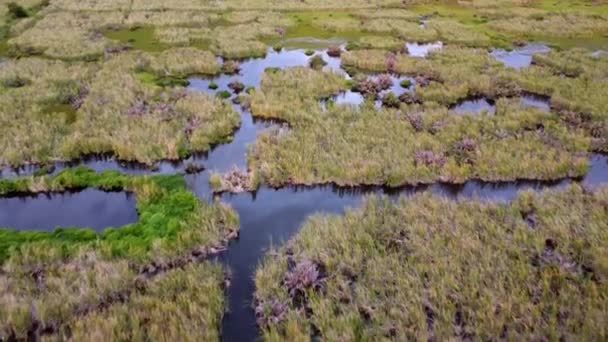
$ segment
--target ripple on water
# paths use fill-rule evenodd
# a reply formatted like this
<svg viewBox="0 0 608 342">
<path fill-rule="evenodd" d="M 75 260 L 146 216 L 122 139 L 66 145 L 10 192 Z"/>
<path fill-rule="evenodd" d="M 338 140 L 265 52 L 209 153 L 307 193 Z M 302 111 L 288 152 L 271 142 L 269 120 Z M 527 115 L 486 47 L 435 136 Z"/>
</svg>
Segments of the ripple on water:
<svg viewBox="0 0 608 342">
<path fill-rule="evenodd" d="M 502 49 L 495 49 L 491 52 L 491 56 L 504 63 L 506 66 L 518 69 L 529 67 L 531 65 L 532 59 L 533 54 L 538 53 L 548 53 L 551 49 L 547 45 L 536 43 L 531 43 L 519 48 L 509 51 Z"/>
<path fill-rule="evenodd" d="M 138 217 L 136 209 L 135 197 L 131 194 L 126 192 L 106 192 L 92 188 L 77 192 L 53 193 L 45 193 L 27 196 L 0 198 L 0 227 L 21 230 L 53 230 L 58 227 L 88 227 L 98 231 L 111 227 L 120 227 L 137 221 Z"/>
</svg>

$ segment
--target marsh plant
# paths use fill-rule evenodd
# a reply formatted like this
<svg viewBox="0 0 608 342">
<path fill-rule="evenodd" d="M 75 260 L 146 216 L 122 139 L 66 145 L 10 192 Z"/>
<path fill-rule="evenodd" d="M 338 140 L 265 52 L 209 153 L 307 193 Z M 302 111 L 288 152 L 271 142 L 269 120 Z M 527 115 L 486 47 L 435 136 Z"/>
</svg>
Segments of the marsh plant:
<svg viewBox="0 0 608 342">
<path fill-rule="evenodd" d="M 21 338 L 43 334 L 89 334 L 93 326 L 97 335 L 115 338 L 143 333 L 144 327 L 132 320 L 114 319 L 118 317 L 140 317 L 151 322 L 145 328 L 147 332 L 162 336 L 189 336 L 193 333 L 180 327 L 182 323 L 206 327 L 200 331 L 207 336 L 217 336 L 219 329 L 218 323 L 223 313 L 223 297 L 222 293 L 223 273 L 217 265 L 196 266 L 195 264 L 216 253 L 237 235 L 238 220 L 234 211 L 219 203 L 209 203 L 199 200 L 187 189 L 184 179 L 180 175 L 157 176 L 128 176 L 111 170 L 100 174 L 84 167 L 63 170 L 54 176 L 32 177 L 0 181 L 0 195 L 72 190 L 93 187 L 105 190 L 127 190 L 133 192 L 137 198 L 139 222 L 117 229 L 109 228 L 100 233 L 81 227 L 58 229 L 54 231 L 19 231 L 7 229 L 0 230 L 0 258 L 2 270 L 0 280 L 4 292 L 0 299 L 0 315 L 3 319 L 0 328 L 0 338 Z M 168 319 L 173 319 L 170 330 L 162 328 Z M 196 311 L 196 320 L 184 320 Z M 196 293 L 206 293 L 195 301 Z M 174 292 L 167 290 L 174 287 Z"/>
<path fill-rule="evenodd" d="M 393 203 L 387 199 L 370 198 L 360 209 L 348 210 L 344 216 L 316 215 L 308 219 L 298 234 L 284 247 L 271 251 L 256 271 L 256 301 L 262 305 L 259 323 L 265 340 L 295 339 L 312 334 L 321 339 L 379 339 L 396 341 L 414 339 L 483 339 L 501 335 L 517 339 L 534 337 L 568 336 L 574 339 L 594 339 L 603 337 L 603 308 L 606 304 L 604 281 L 607 275 L 603 263 L 606 256 L 606 211 L 601 208 L 608 193 L 604 186 L 591 193 L 578 186 L 572 186 L 563 191 L 541 193 L 523 192 L 512 204 L 471 201 L 451 201 L 425 194 Z M 323 291 L 312 290 L 320 277 L 311 259 L 324 264 Z M 301 302 L 291 300 L 294 288 L 305 293 L 307 309 L 301 310 Z M 532 227 L 526 218 L 534 215 Z"/>
</svg>

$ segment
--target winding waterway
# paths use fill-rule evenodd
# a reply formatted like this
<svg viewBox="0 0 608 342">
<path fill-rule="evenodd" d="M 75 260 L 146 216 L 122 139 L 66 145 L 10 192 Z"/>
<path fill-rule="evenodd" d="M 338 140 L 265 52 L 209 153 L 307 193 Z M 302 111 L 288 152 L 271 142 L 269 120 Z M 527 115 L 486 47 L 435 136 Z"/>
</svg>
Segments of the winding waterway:
<svg viewBox="0 0 608 342">
<path fill-rule="evenodd" d="M 311 187 L 289 187 L 278 189 L 263 187 L 254 193 L 228 194 L 221 195 L 221 200 L 230 204 L 239 214 L 241 226 L 239 239 L 230 243 L 228 250 L 219 259 L 230 269 L 232 280 L 227 292 L 229 309 L 224 318 L 222 326 L 222 336 L 224 341 L 255 341 L 259 336 L 252 306 L 254 287 L 253 277 L 255 268 L 269 247 L 280 245 L 295 234 L 305 219 L 313 213 L 342 213 L 346 208 L 359 206 L 366 196 L 386 195 L 394 198 L 426 191 L 452 199 L 465 199 L 476 198 L 489 201 L 510 201 L 521 191 L 531 189 L 538 191 L 549 188 L 562 188 L 573 182 L 579 182 L 592 189 L 608 181 L 608 156 L 595 154 L 590 159 L 591 168 L 585 177 L 577 180 L 567 179 L 553 182 L 525 181 L 494 183 L 473 180 L 460 185 L 438 184 L 390 189 L 379 187 L 365 187 L 343 188 L 331 185 Z M 214 200 L 208 183 L 210 171 L 226 171 L 235 166 L 246 169 L 246 145 L 253 143 L 259 133 L 274 124 L 253 119 L 251 113 L 235 104 L 235 108 L 241 115 L 242 122 L 231 143 L 215 146 L 209 153 L 196 155 L 180 162 L 159 162 L 153 169 L 132 163 L 121 163 L 110 157 L 97 157 L 66 163 L 56 163 L 54 174 L 63 168 L 84 164 L 98 171 L 112 169 L 132 174 L 143 173 L 170 173 L 183 172 L 189 163 L 199 163 L 205 166 L 205 171 L 185 176 L 188 184 L 199 197 L 206 200 Z M 247 86 L 259 87 L 261 73 L 268 67 L 284 68 L 307 65 L 310 57 L 306 55 L 304 50 L 284 50 L 280 52 L 269 50 L 267 57 L 248 60 L 241 64 L 241 72 L 237 75 L 222 75 L 209 79 L 192 77 L 188 90 L 211 93 L 228 89 L 228 83 L 236 79 Z M 6 226 L 43 227 L 49 226 L 38 222 L 26 222 L 22 216 L 16 216 Z M 318 53 L 328 62 L 326 68 L 341 72 L 339 58 L 329 57 L 325 51 L 319 49 Z M 352 100 L 356 106 L 363 98 L 351 91 L 335 98 L 336 103 L 348 103 Z M 25 167 L 18 170 L 3 169 L 1 177 L 13 177 L 33 172 L 34 167 Z M 486 103 L 466 103 L 464 111 L 487 109 Z M 522 99 L 529 105 L 550 109 L 538 98 Z M 405 91 L 399 84 L 396 78 L 393 92 Z M 12 208 L 10 202 L 7 207 L 4 201 L 13 199 L 2 199 L 0 209 Z M 114 222 L 98 221 L 105 227 L 118 224 Z M 95 222 L 82 222 L 83 226 L 97 227 Z M 79 194 L 87 197 L 96 195 L 86 190 Z M 32 202 L 28 210 L 37 211 L 36 203 Z M 218 84 L 218 89 L 212 90 L 208 87 L 212 83 Z M 98 204 L 92 203 L 88 210 L 96 210 Z M 70 212 L 82 209 L 76 205 Z M 76 196 L 77 205 L 83 199 Z M 0 226 L 6 223 L 0 219 Z"/>
</svg>

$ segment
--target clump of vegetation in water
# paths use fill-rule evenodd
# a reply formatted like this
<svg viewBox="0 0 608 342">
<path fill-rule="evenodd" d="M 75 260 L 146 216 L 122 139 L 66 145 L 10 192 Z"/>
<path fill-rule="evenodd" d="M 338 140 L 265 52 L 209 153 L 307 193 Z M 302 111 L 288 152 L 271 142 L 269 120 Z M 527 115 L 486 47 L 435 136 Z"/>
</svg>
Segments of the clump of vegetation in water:
<svg viewBox="0 0 608 342">
<path fill-rule="evenodd" d="M 213 173 L 210 177 L 210 185 L 214 193 L 229 192 L 236 193 L 252 191 L 256 190 L 259 185 L 259 180 L 254 173 L 234 168 L 225 174 Z"/>
<path fill-rule="evenodd" d="M 222 69 L 222 73 L 231 74 L 235 74 L 239 72 L 240 70 L 240 64 L 236 61 L 230 60 L 223 62 Z"/>
<path fill-rule="evenodd" d="M 608 254 L 605 243 L 608 239 L 607 218 L 602 206 L 608 197 L 608 188 L 604 187 L 590 193 L 575 185 L 561 191 L 536 194 L 532 191 L 523 193 L 512 204 L 452 201 L 426 194 L 393 203 L 387 199 L 370 198 L 361 209 L 350 210 L 343 216 L 316 215 L 308 220 L 297 235 L 284 247 L 269 253 L 256 272 L 256 312 L 264 339 L 292 340 L 312 334 L 324 340 L 338 335 L 347 338 L 402 340 L 436 338 L 442 340 L 466 336 L 472 340 L 508 336 L 518 339 L 542 336 L 566 335 L 578 339 L 601 339 L 603 332 L 595 327 L 603 322 L 603 311 L 607 298 L 603 281 L 608 275 L 602 266 Z M 525 329 L 519 325 L 521 318 L 530 323 Z"/>
<path fill-rule="evenodd" d="M 382 74 L 375 77 L 364 76 L 357 80 L 355 86 L 354 84 L 354 89 L 358 91 L 364 95 L 368 95 L 375 96 L 379 93 L 391 87 L 393 82 L 389 74 Z"/>
<path fill-rule="evenodd" d="M 228 84 L 228 88 L 230 88 L 235 94 L 239 94 L 240 93 L 245 89 L 245 85 L 242 82 L 238 81 L 234 80 L 236 81 L 232 81 Z"/>
<path fill-rule="evenodd" d="M 324 60 L 321 55 L 314 55 L 309 61 L 309 65 L 312 69 L 319 70 L 323 68 L 327 63 Z"/>
<path fill-rule="evenodd" d="M 399 108 L 400 104 L 400 101 L 398 97 L 392 92 L 386 92 L 382 97 L 382 104 L 385 106 L 395 108 Z"/>
<path fill-rule="evenodd" d="M 221 90 L 216 93 L 216 97 L 220 98 L 221 99 L 227 99 L 231 97 L 231 93 L 229 91 L 225 90 Z"/>
<path fill-rule="evenodd" d="M 333 57 L 340 57 L 342 52 L 342 50 L 340 46 L 333 45 L 329 47 L 328 46 L 327 52 L 328 56 Z"/>
</svg>

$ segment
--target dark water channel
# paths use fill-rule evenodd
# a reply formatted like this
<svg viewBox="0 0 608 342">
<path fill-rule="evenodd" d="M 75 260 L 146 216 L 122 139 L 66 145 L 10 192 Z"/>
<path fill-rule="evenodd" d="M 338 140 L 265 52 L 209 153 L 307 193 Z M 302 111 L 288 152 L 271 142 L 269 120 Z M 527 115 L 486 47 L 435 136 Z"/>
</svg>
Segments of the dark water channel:
<svg viewBox="0 0 608 342">
<path fill-rule="evenodd" d="M 0 227 L 21 230 L 44 230 L 49 231 L 59 227 L 88 227 L 98 231 L 111 227 L 119 227 L 136 222 L 138 218 L 135 198 L 132 194 L 124 192 L 106 192 L 95 189 L 86 189 L 79 192 L 51 193 L 32 195 L 34 196 L 0 198 Z"/>
<path fill-rule="evenodd" d="M 576 181 L 567 179 L 554 182 L 524 181 L 497 183 L 491 183 L 480 181 L 470 181 L 460 185 L 436 184 L 424 186 L 389 189 L 373 187 L 342 188 L 331 186 L 305 187 L 291 187 L 279 189 L 262 188 L 254 194 L 222 195 L 221 199 L 230 204 L 239 214 L 241 226 L 239 239 L 231 243 L 229 248 L 222 259 L 231 271 L 232 279 L 231 286 L 228 290 L 229 311 L 224 318 L 222 332 L 224 341 L 256 341 L 258 334 L 253 308 L 254 278 L 255 269 L 269 247 L 281 245 L 295 234 L 308 216 L 315 213 L 342 214 L 346 208 L 360 206 L 366 196 L 386 195 L 392 198 L 406 197 L 425 191 L 455 200 L 461 200 L 474 198 L 486 201 L 511 201 L 523 190 L 537 190 L 562 188 Z M 591 167 L 587 176 L 580 180 L 575 180 L 592 189 L 608 181 L 608 156 L 594 155 L 591 159 Z"/>
<path fill-rule="evenodd" d="M 489 201 L 509 201 L 516 197 L 520 191 L 530 189 L 538 191 L 549 188 L 562 188 L 573 182 L 579 182 L 592 189 L 608 181 L 608 156 L 595 154 L 590 159 L 591 167 L 587 176 L 578 180 L 567 179 L 554 182 L 527 181 L 492 183 L 473 180 L 460 185 L 436 184 L 395 189 L 387 189 L 380 187 L 366 187 L 344 188 L 333 186 L 271 188 L 263 187 L 254 193 L 233 194 L 223 194 L 220 199 L 230 204 L 239 214 L 241 226 L 239 239 L 232 242 L 220 259 L 231 271 L 232 281 L 228 291 L 229 310 L 223 321 L 222 335 L 224 341 L 255 341 L 258 335 L 252 304 L 254 289 L 253 279 L 255 268 L 270 246 L 279 246 L 296 233 L 299 227 L 309 215 L 320 212 L 340 214 L 348 207 L 358 207 L 366 196 L 388 195 L 392 198 L 405 197 L 425 191 L 452 199 L 465 199 L 476 198 Z M 91 227 L 98 229 L 109 226 L 118 226 L 135 220 L 134 199 L 122 193 L 100 195 L 98 190 L 86 190 L 76 194 L 41 196 L 31 199 L 12 198 L 0 199 L 0 226 L 23 228 L 43 228 L 66 224 Z M 199 197 L 208 200 L 213 198 L 208 181 L 210 170 L 224 172 L 235 166 L 246 169 L 246 145 L 253 143 L 260 132 L 274 124 L 254 120 L 249 112 L 235 105 L 242 118 L 242 122 L 231 143 L 217 146 L 208 153 L 194 156 L 178 163 L 160 162 L 154 170 L 139 165 L 119 163 L 112 158 L 96 158 L 76 162 L 99 170 L 114 169 L 129 173 L 169 173 L 182 172 L 189 162 L 202 163 L 207 170 L 186 176 L 187 183 Z M 259 87 L 261 73 L 268 67 L 282 68 L 307 65 L 309 58 L 302 49 L 277 52 L 270 50 L 265 58 L 252 59 L 241 63 L 241 72 L 237 75 L 221 75 L 212 79 L 192 78 L 188 90 L 212 93 L 219 90 L 228 90 L 228 83 L 237 79 L 246 86 Z M 459 104 L 464 111 L 491 108 L 492 104 L 484 99 L 476 99 L 477 102 Z M 319 49 L 318 53 L 328 62 L 327 68 L 341 72 L 338 58 L 332 58 Z M 344 103 L 358 102 L 362 99 L 346 91 Z M 399 79 L 395 79 L 393 91 L 400 92 L 405 91 L 399 85 Z M 57 171 L 74 163 L 57 163 Z M 4 170 L 2 177 L 14 176 L 14 172 Z M 208 89 L 211 82 L 218 84 L 218 90 Z M 532 106 L 535 99 L 527 99 Z M 22 172 L 32 172 L 26 167 Z M 340 104 L 339 97 L 334 100 Z"/>
</svg>

